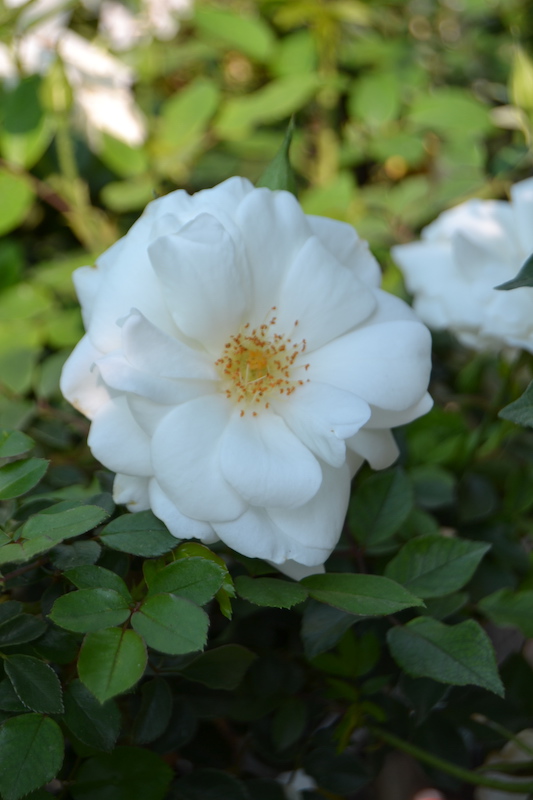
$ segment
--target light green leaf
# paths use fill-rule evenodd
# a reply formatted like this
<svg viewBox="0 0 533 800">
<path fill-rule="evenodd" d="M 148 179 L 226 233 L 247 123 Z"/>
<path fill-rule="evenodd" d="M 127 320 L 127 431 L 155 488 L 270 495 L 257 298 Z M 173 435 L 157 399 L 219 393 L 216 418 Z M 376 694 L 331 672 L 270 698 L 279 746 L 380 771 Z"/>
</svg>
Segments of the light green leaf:
<svg viewBox="0 0 533 800">
<path fill-rule="evenodd" d="M 373 475 L 364 482 L 357 490 L 348 512 L 348 522 L 357 541 L 369 547 L 379 544 L 391 538 L 398 530 L 409 515 L 413 507 L 413 491 L 410 481 L 401 468 Z"/>
<path fill-rule="evenodd" d="M 122 624 L 129 616 L 130 610 L 127 600 L 114 589 L 95 588 L 93 589 L 83 589 L 63 595 L 56 600 L 49 616 L 57 625 L 70 631 L 86 633 Z"/>
<path fill-rule="evenodd" d="M 401 102 L 401 84 L 397 76 L 390 71 L 372 73 L 356 79 L 349 99 L 348 108 L 350 115 L 363 121 L 367 126 L 372 127 L 380 126 L 395 119 L 398 115 Z"/>
<path fill-rule="evenodd" d="M 405 590 L 402 586 L 387 578 L 379 576 L 358 574 L 331 574 L 313 575 L 303 579 L 300 583 L 308 590 L 310 596 L 320 602 L 325 603 L 346 612 L 360 616 L 370 616 L 391 614 L 410 607 L 423 605 L 422 601 Z"/>
<path fill-rule="evenodd" d="M 251 578 L 247 576 L 238 576 L 235 583 L 238 594 L 243 598 L 256 605 L 280 608 L 290 608 L 299 603 L 305 601 L 308 596 L 308 592 L 301 584 L 273 578 Z"/>
<path fill-rule="evenodd" d="M 145 670 L 147 659 L 146 648 L 141 638 L 135 631 L 116 628 L 110 628 L 87 634 L 82 645 L 78 662 L 78 674 L 83 683 L 101 703 L 128 690 L 139 681 Z"/>
<path fill-rule="evenodd" d="M 473 96 L 468 90 L 454 87 L 444 87 L 433 90 L 431 94 L 423 93 L 412 103 L 409 119 L 412 123 L 420 127 L 464 137 L 473 137 L 485 134 L 492 126 L 489 115 L 489 108 Z"/>
<path fill-rule="evenodd" d="M 41 78 L 35 74 L 19 81 L 15 87 L 3 95 L 2 102 L 2 125 L 0 131 L 0 146 L 3 154 L 8 162 L 27 169 L 31 167 L 41 158 L 49 144 L 53 133 L 53 128 L 50 118 L 43 113 L 40 96 Z"/>
<path fill-rule="evenodd" d="M 518 628 L 527 638 L 533 637 L 533 590 L 514 591 L 510 589 L 502 589 L 483 598 L 478 604 L 478 608 L 492 621 L 498 625 L 505 627 L 510 626 Z"/>
<path fill-rule="evenodd" d="M 218 106 L 219 98 L 219 90 L 216 84 L 207 78 L 198 78 L 173 96 L 163 104 L 161 117 L 158 121 L 156 136 L 153 146 L 156 155 L 175 155 L 192 145 L 196 145 L 200 139 Z"/>
<path fill-rule="evenodd" d="M 280 121 L 290 116 L 308 102 L 317 91 L 322 82 L 321 78 L 315 73 L 311 73 L 304 75 L 290 75 L 272 81 L 264 87 L 253 93 L 240 97 L 229 99 L 223 107 L 215 123 L 215 131 L 222 139 L 239 140 L 247 137 L 253 127 L 264 123 Z"/>
<path fill-rule="evenodd" d="M 180 670 L 180 674 L 190 680 L 201 683 L 213 689 L 222 689 L 228 691 L 233 691 L 238 687 L 247 671 L 257 656 L 245 647 L 235 644 L 228 644 L 209 650 L 195 658 Z"/>
<path fill-rule="evenodd" d="M 108 547 L 118 551 L 145 557 L 158 557 L 177 547 L 180 541 L 171 535 L 164 524 L 149 511 L 132 514 L 125 514 L 114 520 L 106 526 L 100 535 L 101 542 Z"/>
<path fill-rule="evenodd" d="M 399 583 L 419 597 L 424 598 L 439 597 L 457 591 L 469 581 L 486 552 L 490 549 L 491 545 L 485 543 L 453 538 L 446 538 L 440 535 L 429 535 L 410 540 L 388 564 L 385 571 L 385 576 Z"/>
<path fill-rule="evenodd" d="M 493 649 L 490 640 L 478 623 L 471 619 L 451 627 L 427 617 L 418 617 L 404 626 L 390 629 L 387 635 L 387 639 L 391 653 L 400 667 L 413 677 L 427 677 L 439 682 L 456 685 L 473 685 L 485 688 L 502 697 L 505 692 L 499 677 Z"/>
<path fill-rule="evenodd" d="M 34 197 L 34 193 L 29 182 L 26 178 L 11 173 L 0 167 L 0 236 L 16 228 L 24 221 L 33 203 Z"/>
<path fill-rule="evenodd" d="M 141 175 L 147 171 L 148 165 L 148 160 L 145 151 L 141 148 L 135 148 L 121 140 L 117 139 L 105 132 L 101 132 L 100 138 L 101 144 L 98 154 L 99 158 L 114 172 L 121 177 L 128 177 Z"/>
<path fill-rule="evenodd" d="M 164 593 L 172 593 L 188 599 L 201 607 L 212 599 L 221 587 L 224 581 L 226 570 L 213 561 L 202 558 L 194 557 L 176 561 L 158 570 L 149 581 L 149 596 Z"/>
<path fill-rule="evenodd" d="M 63 712 L 62 692 L 61 685 L 57 676 L 52 668 L 39 659 L 25 655 L 13 655 L 6 658 L 4 662 L 5 671 L 18 697 L 25 706 L 35 712 L 50 714 L 58 714 Z"/>
<path fill-rule="evenodd" d="M 204 6 L 198 6 L 195 11 L 194 22 L 202 33 L 206 33 L 218 40 L 260 62 L 268 62 L 272 56 L 276 45 L 275 36 L 265 21 L 260 17 L 245 16 L 239 10 L 232 11 L 214 7 Z"/>
<path fill-rule="evenodd" d="M 48 465 L 48 461 L 40 458 L 29 458 L 20 460 L 7 464 L 0 468 L 0 500 L 10 499 L 21 495 L 27 492 L 31 489 L 39 482 L 46 472 Z"/>
<path fill-rule="evenodd" d="M 75 737 L 88 746 L 98 750 L 111 751 L 114 747 L 119 734 L 122 720 L 120 712 L 116 704 L 110 699 L 102 705 L 87 688 L 78 680 L 74 680 L 68 687 L 65 693 L 64 700 L 65 707 L 64 722 Z"/>
<path fill-rule="evenodd" d="M 169 594 L 160 594 L 149 598 L 142 605 L 139 610 L 133 614 L 131 622 L 132 626 L 145 640 L 147 645 L 158 651 L 173 655 L 177 655 L 202 650 L 206 642 L 209 623 L 209 618 L 202 609 L 184 598 Z"/>
<path fill-rule="evenodd" d="M 26 714 L 8 719 L 0 725 L 0 790 L 3 800 L 17 800 L 33 790 L 38 788 L 54 778 L 60 769 L 63 759 L 64 743 L 60 728 L 52 719 L 35 714 Z"/>
</svg>

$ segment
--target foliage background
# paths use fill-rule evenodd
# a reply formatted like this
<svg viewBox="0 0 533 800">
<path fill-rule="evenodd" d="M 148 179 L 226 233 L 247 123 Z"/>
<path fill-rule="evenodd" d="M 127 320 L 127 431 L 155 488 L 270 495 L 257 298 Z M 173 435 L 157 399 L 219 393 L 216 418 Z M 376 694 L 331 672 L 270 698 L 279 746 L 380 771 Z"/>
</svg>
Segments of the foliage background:
<svg viewBox="0 0 533 800">
<path fill-rule="evenodd" d="M 299 586 L 274 575 L 266 565 L 227 552 L 175 541 L 149 512 L 131 516 L 112 504 L 110 475 L 101 470 L 86 448 L 87 423 L 61 399 L 57 384 L 62 363 L 83 332 L 70 275 L 126 231 L 152 196 L 181 187 L 193 192 L 238 173 L 256 182 L 282 143 L 289 116 L 297 115 L 291 155 L 304 211 L 348 221 L 367 239 L 384 267 L 384 287 L 405 297 L 401 279 L 388 254 L 390 244 L 409 240 L 444 208 L 470 197 L 503 197 L 512 182 L 531 175 L 531 129 L 533 121 L 532 6 L 527 0 L 413 0 L 409 3 L 347 0 L 227 0 L 218 4 L 199 0 L 173 41 L 145 40 L 119 57 L 136 71 L 134 96 L 147 121 L 148 139 L 137 148 L 80 126 L 60 58 L 44 75 L 30 75 L 0 90 L 0 494 L 0 559 L 3 592 L 0 605 L 0 792 L 3 799 L 61 797 L 76 800 L 242 800 L 280 800 L 284 795 L 276 776 L 303 768 L 317 784 L 301 797 L 406 800 L 424 786 L 435 785 L 449 798 L 471 798 L 475 786 L 517 778 L 488 775 L 483 759 L 533 723 L 533 573 L 530 555 L 533 464 L 533 438 L 497 412 L 521 394 L 531 375 L 531 357 L 505 358 L 468 352 L 446 335 L 435 336 L 434 411 L 397 434 L 403 452 L 399 466 L 378 475 L 364 469 L 357 478 L 344 536 L 327 567 L 344 578 L 309 579 Z M 69 27 L 89 40 L 100 41 L 96 13 L 75 1 Z M 20 9 L 0 9 L 0 38 L 10 44 L 19 33 Z M 531 796 L 533 753 L 525 748 L 520 774 Z"/>
</svg>

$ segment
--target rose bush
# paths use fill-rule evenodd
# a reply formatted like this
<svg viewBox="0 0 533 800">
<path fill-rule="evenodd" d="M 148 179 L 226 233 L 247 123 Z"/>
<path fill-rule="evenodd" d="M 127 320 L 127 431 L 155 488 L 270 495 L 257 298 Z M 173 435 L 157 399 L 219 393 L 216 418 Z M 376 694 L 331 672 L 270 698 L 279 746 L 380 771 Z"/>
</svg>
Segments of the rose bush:
<svg viewBox="0 0 533 800">
<path fill-rule="evenodd" d="M 404 275 L 407 287 L 414 296 L 414 308 L 423 321 L 434 329 L 450 329 L 465 345 L 479 349 L 496 349 L 505 346 L 523 348 L 533 352 L 533 319 L 531 313 L 533 289 L 525 287 L 509 292 L 494 291 L 494 287 L 515 277 L 525 260 L 533 251 L 533 231 L 531 224 L 533 209 L 533 178 L 514 184 L 511 190 L 511 202 L 473 199 L 443 213 L 431 224 L 422 230 L 421 241 L 396 246 L 391 250 Z"/>
<path fill-rule="evenodd" d="M 74 274 L 87 332 L 65 365 L 61 385 L 65 397 L 92 421 L 88 442 L 95 457 L 115 473 L 114 498 L 132 511 L 151 508 L 177 538 L 195 537 L 208 544 L 220 540 L 245 556 L 265 558 L 295 577 L 319 571 L 339 538 L 349 498 L 350 479 L 366 458 L 375 469 L 389 466 L 399 454 L 391 430 L 429 411 L 430 335 L 405 302 L 381 290 L 378 265 L 350 225 L 305 214 L 291 193 L 254 188 L 247 180 L 235 178 L 192 196 L 180 190 L 153 201 L 128 233 L 99 258 L 96 268 L 83 267 Z"/>
</svg>

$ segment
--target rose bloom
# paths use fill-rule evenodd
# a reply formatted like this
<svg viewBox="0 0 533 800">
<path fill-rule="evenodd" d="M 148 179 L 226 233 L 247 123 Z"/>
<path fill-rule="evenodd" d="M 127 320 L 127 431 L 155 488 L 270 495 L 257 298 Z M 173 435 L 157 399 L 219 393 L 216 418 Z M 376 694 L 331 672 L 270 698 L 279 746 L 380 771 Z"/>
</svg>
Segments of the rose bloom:
<svg viewBox="0 0 533 800">
<path fill-rule="evenodd" d="M 429 411 L 430 334 L 403 301 L 380 290 L 379 266 L 349 224 L 306 215 L 290 193 L 254 187 L 246 179 L 234 178 L 192 196 L 180 190 L 153 201 L 127 234 L 100 257 L 95 268 L 83 267 L 73 274 L 87 332 L 66 363 L 60 384 L 65 397 L 92 421 L 88 443 L 95 457 L 116 474 L 113 497 L 133 511 L 151 508 L 177 538 L 197 538 L 209 545 L 219 540 L 242 554 L 267 560 L 295 578 L 320 571 L 339 538 L 348 503 L 351 478 L 366 458 L 373 468 L 387 467 L 399 454 L 390 428 L 407 422 Z"/>
<path fill-rule="evenodd" d="M 450 329 L 465 345 L 481 350 L 492 350 L 506 346 L 523 348 L 533 352 L 533 289 L 526 287 L 510 291 L 495 291 L 494 287 L 515 277 L 525 260 L 533 251 L 533 178 L 514 184 L 511 190 L 511 202 L 473 199 L 443 213 L 421 233 L 421 241 L 395 246 L 392 250 L 394 258 L 402 270 L 408 290 L 413 294 L 415 311 L 432 329 Z"/>
</svg>

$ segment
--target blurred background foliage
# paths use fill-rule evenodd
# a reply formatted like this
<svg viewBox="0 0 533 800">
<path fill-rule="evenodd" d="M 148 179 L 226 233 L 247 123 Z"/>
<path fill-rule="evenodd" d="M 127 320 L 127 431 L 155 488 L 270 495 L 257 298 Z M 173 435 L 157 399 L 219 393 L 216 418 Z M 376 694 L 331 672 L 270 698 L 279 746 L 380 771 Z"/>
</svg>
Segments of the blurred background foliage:
<svg viewBox="0 0 533 800">
<path fill-rule="evenodd" d="M 238 173 L 256 182 L 281 145 L 290 116 L 297 121 L 291 152 L 304 211 L 347 221 L 369 242 L 384 268 L 384 287 L 405 296 L 399 273 L 387 254 L 392 243 L 409 241 L 443 209 L 470 197 L 505 197 L 510 184 L 531 174 L 533 117 L 533 7 L 529 0 L 230 0 L 185 4 L 171 35 L 146 27 L 131 40 L 117 38 L 97 2 L 11 3 L 0 8 L 0 429 L 26 429 L 37 445 L 16 488 L 8 481 L 0 522 L 10 536 L 44 507 L 62 514 L 87 501 L 113 515 L 109 475 L 99 472 L 85 445 L 88 424 L 61 399 L 57 382 L 63 362 L 84 331 L 70 276 L 124 234 L 152 197 L 182 187 L 193 193 Z M 11 664 L 0 684 L 0 719 L 20 720 L 28 709 L 26 739 L 43 720 L 58 719 L 70 742 L 61 779 L 48 787 L 62 798 L 112 800 L 165 797 L 173 766 L 183 776 L 167 796 L 179 800 L 278 800 L 283 795 L 272 777 L 281 771 L 304 767 L 318 785 L 311 797 L 407 800 L 430 780 L 450 797 L 472 798 L 464 774 L 450 774 L 434 760 L 442 757 L 460 769 L 480 765 L 486 753 L 533 723 L 531 648 L 532 569 L 529 544 L 532 530 L 533 436 L 496 416 L 503 405 L 519 396 L 530 376 L 529 356 L 507 361 L 470 353 L 444 334 L 435 337 L 434 411 L 397 434 L 402 448 L 401 467 L 374 475 L 363 469 L 350 508 L 346 533 L 327 569 L 388 575 L 425 598 L 427 608 L 413 619 L 459 624 L 481 620 L 491 631 L 508 699 L 499 698 L 496 673 L 478 679 L 476 689 L 457 686 L 445 669 L 435 683 L 430 667 L 415 679 L 402 672 L 410 645 L 393 634 L 386 652 L 386 621 L 369 621 L 313 599 L 289 612 L 306 594 L 269 603 L 245 582 L 263 573 L 264 565 L 239 558 L 233 622 L 226 621 L 233 584 L 212 613 L 213 664 L 152 652 L 141 691 L 112 700 L 137 681 L 143 669 L 106 694 L 73 666 L 83 632 L 54 602 L 92 586 L 129 591 L 114 579 L 82 570 L 98 565 L 129 582 L 147 579 L 169 565 L 164 556 L 171 546 L 152 519 L 145 523 L 153 544 L 143 551 L 136 538 L 117 545 L 120 528 L 43 547 L 36 562 L 18 559 L 2 579 L 9 598 L 20 598 L 31 615 L 55 613 L 45 635 L 37 629 L 23 641 L 6 638 Z M 438 590 L 418 585 L 410 567 L 442 533 L 468 540 L 461 567 L 450 577 L 445 554 L 437 572 Z M 38 687 L 50 680 L 34 662 L 54 664 L 66 694 L 43 710 L 20 681 L 30 657 Z M 399 750 L 408 738 L 425 770 L 389 760 L 384 742 Z M 31 448 L 31 441 L 4 439 L 0 451 L 2 469 Z M 16 800 L 35 785 L 16 784 L 0 767 L 0 791 L 5 800 Z M 82 535 L 96 523 L 85 517 L 67 536 Z M 11 606 L 0 624 L 25 614 Z M 203 551 L 185 551 L 184 557 L 210 560 Z M 85 53 L 74 34 L 97 49 Z M 49 744 L 57 733 L 50 728 L 42 740 Z M 38 790 L 29 796 L 41 800 L 50 795 Z"/>
</svg>

